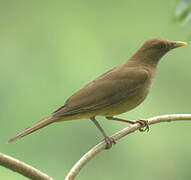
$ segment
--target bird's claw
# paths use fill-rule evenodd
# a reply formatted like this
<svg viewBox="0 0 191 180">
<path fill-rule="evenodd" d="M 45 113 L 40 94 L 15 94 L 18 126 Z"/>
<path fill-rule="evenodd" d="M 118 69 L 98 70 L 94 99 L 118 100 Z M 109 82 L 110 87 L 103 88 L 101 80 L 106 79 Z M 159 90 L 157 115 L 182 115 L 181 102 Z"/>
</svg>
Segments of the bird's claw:
<svg viewBox="0 0 191 180">
<path fill-rule="evenodd" d="M 137 120 L 136 122 L 140 124 L 141 126 L 139 129 L 140 132 L 144 132 L 147 131 L 148 132 L 149 131 L 149 127 L 148 120 Z"/>
<path fill-rule="evenodd" d="M 112 144 L 116 144 L 116 141 L 113 139 L 115 138 L 109 137 L 108 136 L 104 138 L 104 139 L 106 143 L 106 145 L 105 149 L 107 149 L 107 150 L 111 148 L 112 146 Z"/>
</svg>

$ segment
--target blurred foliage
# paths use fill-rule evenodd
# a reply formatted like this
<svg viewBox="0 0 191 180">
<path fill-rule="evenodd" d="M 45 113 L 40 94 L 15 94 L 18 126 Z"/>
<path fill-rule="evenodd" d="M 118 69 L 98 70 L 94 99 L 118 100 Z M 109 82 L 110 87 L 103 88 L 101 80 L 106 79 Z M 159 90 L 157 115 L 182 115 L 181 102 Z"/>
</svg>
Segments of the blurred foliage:
<svg viewBox="0 0 191 180">
<path fill-rule="evenodd" d="M 152 37 L 162 37 L 171 40 L 177 40 L 186 41 L 191 30 L 170 21 L 176 2 L 163 0 L 157 1 L 149 0 L 145 1 L 127 0 L 110 1 L 106 0 L 83 0 L 79 1 L 59 0 L 54 1 L 44 0 L 39 1 L 35 0 L 31 1 L 21 0 L 14 1 L 2 0 L 0 8 L 0 107 L 0 151 L 28 163 L 53 177 L 57 180 L 63 179 L 68 171 L 81 156 L 102 139 L 101 135 L 90 120 L 80 120 L 53 124 L 11 144 L 5 143 L 15 134 L 46 116 L 63 104 L 67 98 L 78 89 L 104 72 L 128 59 L 140 46 L 144 41 Z M 117 180 L 126 179 L 159 180 L 164 179 L 183 180 L 190 180 L 191 145 L 189 141 L 190 133 L 190 122 L 178 122 L 155 125 L 148 133 L 135 133 L 124 138 L 115 145 L 111 150 L 102 152 L 87 164 L 81 171 L 76 180 L 90 180 L 104 179 Z M 190 81 L 191 51 L 189 46 L 176 49 L 169 53 L 161 60 L 153 87 L 147 99 L 136 109 L 119 116 L 128 119 L 148 118 L 155 115 L 175 113 L 190 113 L 190 96 L 191 86 Z M 111 134 L 128 125 L 123 123 L 105 120 L 101 117 L 97 117 L 107 134 Z M 0 166 L 0 180 L 22 180 L 27 179 Z"/>
<path fill-rule="evenodd" d="M 189 21 L 191 20 L 191 0 L 181 0 L 177 2 L 177 5 L 175 15 L 176 20 L 177 20 L 183 23 L 184 24 L 185 24 Z"/>
</svg>

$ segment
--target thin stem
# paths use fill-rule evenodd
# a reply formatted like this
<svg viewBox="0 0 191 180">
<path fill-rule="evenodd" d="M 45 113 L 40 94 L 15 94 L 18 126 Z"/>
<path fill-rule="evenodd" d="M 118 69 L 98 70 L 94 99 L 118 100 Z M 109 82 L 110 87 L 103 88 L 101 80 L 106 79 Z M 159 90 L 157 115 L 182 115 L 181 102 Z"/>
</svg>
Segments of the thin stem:
<svg viewBox="0 0 191 180">
<path fill-rule="evenodd" d="M 4 154 L 0 153 L 0 165 L 12 170 L 19 173 L 20 174 L 33 180 L 53 180 L 53 178 L 52 178 L 40 171 L 34 168 L 27 164 Z"/>
<path fill-rule="evenodd" d="M 22 162 L 4 154 L 0 153 L 0 165 L 19 173 L 24 176 L 29 178 L 33 180 L 53 180 L 53 178 L 52 178 L 47 175 L 23 162 Z M 72 168 L 66 177 L 65 180 L 74 180 L 76 176 L 80 171 L 83 166 L 97 154 L 103 150 L 106 146 L 106 142 L 102 141 L 85 154 Z M 158 116 L 147 119 L 149 125 L 158 123 L 163 122 L 177 121 L 184 120 L 191 120 L 191 114 L 174 114 L 172 115 L 166 115 Z M 132 133 L 140 128 L 140 123 L 137 123 L 123 129 L 116 133 L 112 136 L 111 137 L 116 141 L 120 139 L 128 134 Z"/>
<path fill-rule="evenodd" d="M 72 168 L 67 175 L 65 179 L 66 180 L 74 180 L 77 175 L 80 171 L 83 166 L 97 154 L 103 150 L 104 148 L 105 150 L 106 145 L 105 141 L 103 141 L 101 142 L 91 149 L 83 156 L 81 158 Z M 158 123 L 163 122 L 177 121 L 184 120 L 191 120 L 191 114 L 173 114 L 171 115 L 163 115 L 154 117 L 147 119 L 149 125 Z M 111 136 L 115 141 L 119 140 L 120 139 L 128 134 L 132 133 L 140 128 L 140 123 L 135 124 L 131 125 L 130 126 L 123 129 Z"/>
</svg>

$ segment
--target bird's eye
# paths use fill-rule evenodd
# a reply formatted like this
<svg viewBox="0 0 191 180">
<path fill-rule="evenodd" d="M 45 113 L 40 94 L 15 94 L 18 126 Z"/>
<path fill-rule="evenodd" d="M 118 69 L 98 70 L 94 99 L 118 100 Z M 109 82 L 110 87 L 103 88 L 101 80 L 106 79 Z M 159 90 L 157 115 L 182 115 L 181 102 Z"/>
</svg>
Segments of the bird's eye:
<svg viewBox="0 0 191 180">
<path fill-rule="evenodd" d="M 163 43 L 159 43 L 161 44 L 157 44 L 156 47 L 157 49 L 161 49 L 161 50 L 166 48 L 166 45 Z"/>
</svg>

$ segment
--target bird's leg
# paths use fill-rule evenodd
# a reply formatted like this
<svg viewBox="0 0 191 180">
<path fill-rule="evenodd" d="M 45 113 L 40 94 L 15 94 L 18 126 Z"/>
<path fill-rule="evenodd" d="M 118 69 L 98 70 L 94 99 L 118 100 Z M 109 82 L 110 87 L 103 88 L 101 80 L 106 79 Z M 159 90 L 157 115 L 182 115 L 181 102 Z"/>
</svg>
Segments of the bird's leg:
<svg viewBox="0 0 191 180">
<path fill-rule="evenodd" d="M 111 120 L 113 120 L 125 122 L 132 124 L 139 123 L 141 125 L 141 129 L 140 127 L 139 130 L 140 132 L 149 131 L 149 127 L 148 122 L 147 120 L 140 120 L 132 121 L 124 119 L 113 117 L 111 116 L 107 116 L 106 119 Z"/>
<path fill-rule="evenodd" d="M 107 135 L 103 129 L 95 118 L 96 117 L 91 117 L 93 118 L 90 118 L 94 123 L 96 126 L 100 131 L 104 137 L 104 139 L 106 143 L 107 144 L 105 149 L 110 149 L 112 147 L 112 143 L 116 144 L 115 140 Z"/>
</svg>

